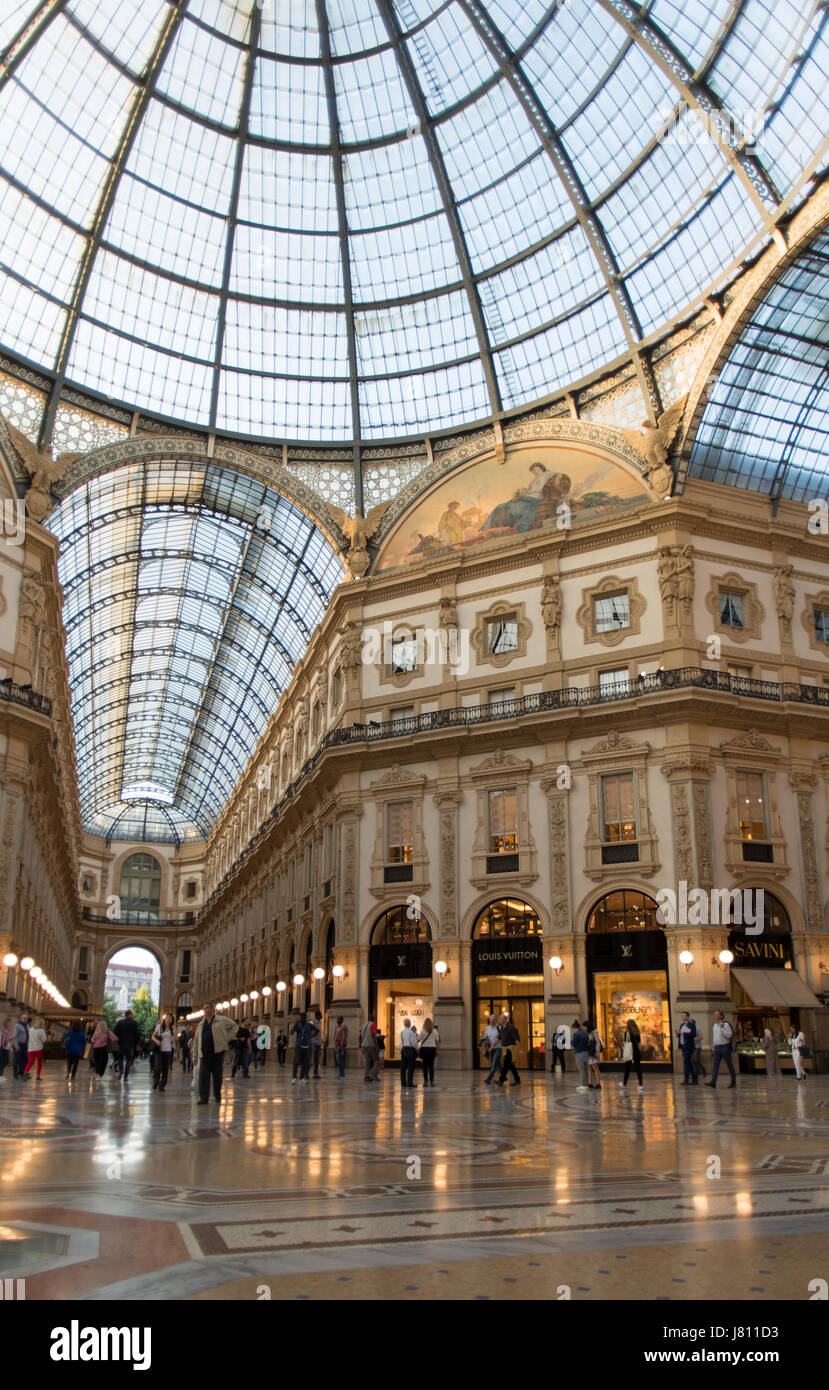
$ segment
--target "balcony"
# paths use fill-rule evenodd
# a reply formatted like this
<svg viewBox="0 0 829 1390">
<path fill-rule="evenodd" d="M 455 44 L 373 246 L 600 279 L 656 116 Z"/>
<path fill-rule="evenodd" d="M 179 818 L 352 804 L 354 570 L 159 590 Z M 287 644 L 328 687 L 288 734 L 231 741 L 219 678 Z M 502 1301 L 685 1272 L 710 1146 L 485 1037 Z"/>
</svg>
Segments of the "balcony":
<svg viewBox="0 0 829 1390">
<path fill-rule="evenodd" d="M 52 711 L 52 703 L 49 698 L 34 691 L 31 687 L 18 685 L 8 678 L 0 679 L 0 700 L 11 702 L 51 717 Z"/>
</svg>

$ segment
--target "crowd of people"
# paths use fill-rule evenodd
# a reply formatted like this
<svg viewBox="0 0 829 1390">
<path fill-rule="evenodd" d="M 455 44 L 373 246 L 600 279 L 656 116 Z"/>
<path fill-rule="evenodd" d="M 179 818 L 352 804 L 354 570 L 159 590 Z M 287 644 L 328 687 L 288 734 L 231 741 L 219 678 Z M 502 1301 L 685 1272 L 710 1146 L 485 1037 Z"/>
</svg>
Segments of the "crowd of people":
<svg viewBox="0 0 829 1390">
<path fill-rule="evenodd" d="M 126 1085 L 133 1067 L 142 1060 L 149 1060 L 153 1091 L 163 1094 L 172 1079 L 176 1060 L 184 1074 L 196 1072 L 193 1082 L 200 1106 L 220 1097 L 226 1056 L 232 1056 L 230 1078 L 247 1080 L 266 1063 L 272 1043 L 270 1026 L 252 1019 L 233 1020 L 206 1003 L 199 1023 L 175 1022 L 171 1013 L 164 1013 L 146 1037 L 129 1008 L 111 1029 L 103 1017 L 91 1022 L 75 1019 L 60 1040 L 66 1059 L 66 1081 L 75 1081 L 83 1059 L 94 1077 L 101 1080 L 109 1068 Z M 41 1080 L 47 1048 L 47 1028 L 43 1019 L 23 1011 L 16 1021 L 6 1018 L 0 1031 L 0 1083 L 11 1058 L 13 1080 Z M 281 1026 L 274 1041 L 278 1066 L 285 1066 L 293 1038 L 292 1086 L 321 1079 L 320 1065 L 326 1061 L 327 1042 L 322 1011 L 302 1012 L 287 1032 Z M 558 1025 L 550 1042 L 551 1071 L 566 1072 L 566 1053 L 573 1052 L 580 1092 L 602 1088 L 601 1067 L 605 1044 L 592 1020 Z M 419 1031 L 408 1017 L 403 1020 L 398 1041 L 401 1090 L 433 1087 L 441 1037 L 432 1019 L 426 1018 Z M 491 1014 L 477 1044 L 489 1066 L 484 1085 L 522 1084 L 516 1061 L 522 1041 L 511 1016 Z M 682 1086 L 694 1086 L 706 1075 L 702 1057 L 703 1036 L 688 1011 L 682 1011 L 676 1039 L 683 1064 Z M 712 1073 L 705 1085 L 715 1089 L 721 1067 L 728 1071 L 730 1088 L 737 1087 L 733 1057 L 736 1041 L 732 1025 L 716 1010 L 712 1030 Z M 359 1032 L 358 1047 L 365 1085 L 379 1082 L 385 1054 L 385 1038 L 372 1013 Z M 619 1048 L 624 1071 L 617 1085 L 624 1090 L 635 1071 L 640 1093 L 643 1089 L 642 1035 L 634 1017 L 620 1024 Z M 348 1025 L 340 1014 L 331 1037 L 336 1081 L 345 1081 L 349 1036 Z M 803 1061 L 808 1052 L 803 1032 L 792 1025 L 787 1039 L 798 1083 L 807 1077 Z M 767 1027 L 761 1042 L 768 1075 L 781 1075 L 777 1038 Z M 418 1061 L 422 1083 L 414 1081 Z"/>
</svg>

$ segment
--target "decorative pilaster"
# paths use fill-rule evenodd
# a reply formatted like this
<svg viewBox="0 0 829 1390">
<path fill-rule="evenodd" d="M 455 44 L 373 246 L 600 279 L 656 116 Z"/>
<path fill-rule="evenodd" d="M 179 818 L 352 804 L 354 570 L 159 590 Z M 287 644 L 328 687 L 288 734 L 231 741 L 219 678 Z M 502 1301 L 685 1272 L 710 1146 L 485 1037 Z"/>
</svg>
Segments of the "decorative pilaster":
<svg viewBox="0 0 829 1390">
<path fill-rule="evenodd" d="M 713 884 L 713 859 L 709 800 L 710 764 L 705 757 L 689 754 L 676 757 L 662 765 L 662 773 L 670 782 L 674 841 L 674 866 L 676 880 L 699 888 L 710 888 Z"/>
<path fill-rule="evenodd" d="M 338 808 L 337 843 L 337 900 L 336 931 L 337 943 L 354 944 L 357 938 L 358 916 L 358 822 L 362 812 L 362 802 L 354 801 L 341 804 Z"/>
<path fill-rule="evenodd" d="M 447 789 L 436 792 L 432 798 L 439 813 L 440 843 L 440 931 L 442 937 L 455 938 L 458 933 L 458 877 L 457 864 L 458 808 L 464 797 L 459 789 Z"/>
<path fill-rule="evenodd" d="M 561 790 L 554 778 L 541 781 L 541 789 L 548 798 L 548 807 L 550 842 L 551 886 L 551 930 L 555 932 L 572 933 L 570 902 L 570 875 L 568 801 L 567 793 Z"/>
<path fill-rule="evenodd" d="M 813 790 L 817 783 L 817 777 L 809 771 L 792 770 L 789 774 L 789 780 L 795 795 L 801 854 L 801 866 L 803 881 L 803 899 L 807 930 L 820 931 L 823 925 L 812 801 Z"/>
</svg>

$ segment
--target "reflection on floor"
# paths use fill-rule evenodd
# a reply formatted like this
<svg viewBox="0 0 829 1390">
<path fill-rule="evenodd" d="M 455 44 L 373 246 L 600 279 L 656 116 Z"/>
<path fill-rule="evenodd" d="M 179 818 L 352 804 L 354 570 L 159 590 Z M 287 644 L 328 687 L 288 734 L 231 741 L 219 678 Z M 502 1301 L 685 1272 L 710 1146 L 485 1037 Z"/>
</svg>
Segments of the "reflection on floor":
<svg viewBox="0 0 829 1390">
<path fill-rule="evenodd" d="M 322 1080 L 291 1088 L 288 1072 L 271 1064 L 257 1075 L 226 1082 L 222 1106 L 196 1107 L 190 1078 L 177 1071 L 166 1094 L 152 1093 L 145 1065 L 124 1085 L 111 1073 L 66 1084 L 60 1063 L 49 1064 L 42 1083 L 7 1081 L 0 1089 L 0 1278 L 25 1277 L 27 1299 L 468 1299 L 805 1300 L 812 1280 L 829 1278 L 829 1078 L 741 1078 L 737 1090 L 681 1087 L 673 1077 L 646 1077 L 644 1092 L 620 1090 L 611 1074 L 600 1091 L 577 1094 L 575 1076 L 525 1075 L 520 1088 L 489 1089 L 479 1073 L 444 1073 L 435 1089 L 402 1092 L 392 1071 L 378 1085 L 366 1086 L 354 1070 L 340 1083 L 328 1066 Z"/>
</svg>

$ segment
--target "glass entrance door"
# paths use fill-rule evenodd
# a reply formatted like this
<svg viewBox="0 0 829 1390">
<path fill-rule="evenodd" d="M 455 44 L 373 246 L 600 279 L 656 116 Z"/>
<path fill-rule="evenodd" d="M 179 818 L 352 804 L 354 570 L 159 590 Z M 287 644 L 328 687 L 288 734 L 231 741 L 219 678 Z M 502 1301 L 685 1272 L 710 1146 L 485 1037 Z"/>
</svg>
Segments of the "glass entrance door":
<svg viewBox="0 0 829 1390">
<path fill-rule="evenodd" d="M 483 997 L 479 995 L 477 1013 L 478 1029 L 475 1042 L 481 1037 L 491 1014 L 495 1014 L 497 1021 L 501 1013 L 509 1014 L 518 1032 L 520 1043 L 512 1049 L 517 1069 L 543 1069 L 545 1060 L 545 1033 L 543 997 L 537 996 L 512 997 L 492 995 Z M 476 1066 L 488 1065 L 482 1051 L 476 1048 Z"/>
</svg>

